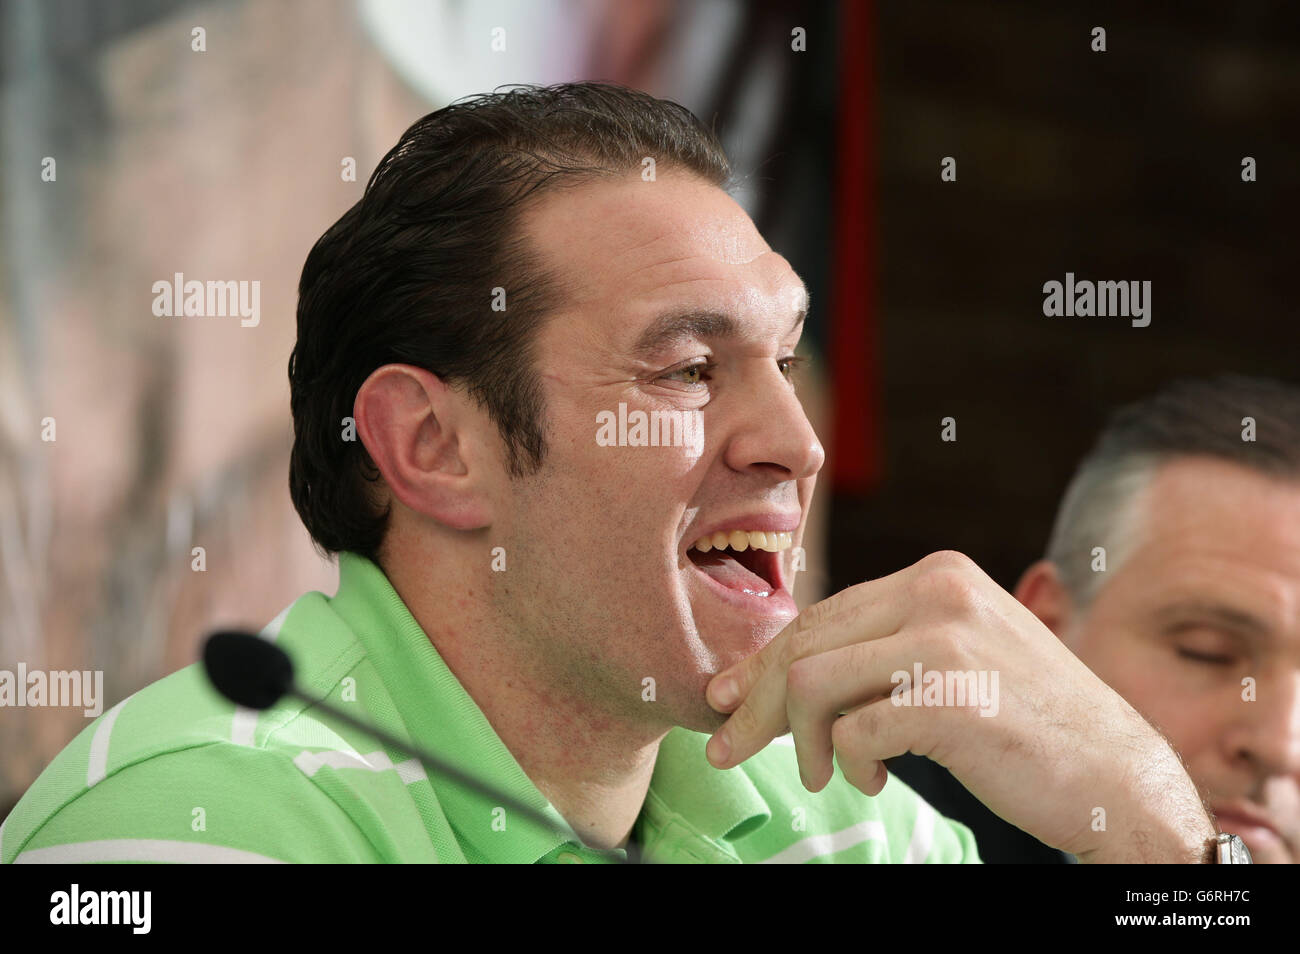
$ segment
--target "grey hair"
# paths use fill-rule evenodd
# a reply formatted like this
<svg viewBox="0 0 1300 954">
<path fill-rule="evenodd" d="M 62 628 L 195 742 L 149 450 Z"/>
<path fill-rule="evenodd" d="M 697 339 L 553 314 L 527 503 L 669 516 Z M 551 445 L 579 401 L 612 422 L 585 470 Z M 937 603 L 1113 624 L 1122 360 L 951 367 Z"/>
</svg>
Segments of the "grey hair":
<svg viewBox="0 0 1300 954">
<path fill-rule="evenodd" d="M 1300 481 L 1300 388 L 1276 380 L 1226 375 L 1214 378 L 1177 381 L 1152 397 L 1123 407 L 1112 416 L 1091 452 L 1080 464 L 1064 496 L 1048 542 L 1046 558 L 1056 566 L 1071 599 L 1078 608 L 1087 609 L 1103 583 L 1130 554 L 1139 530 L 1143 495 L 1159 467 L 1172 460 L 1189 457 L 1207 457 L 1231 462 L 1270 476 Z M 1093 571 L 1095 547 L 1104 547 L 1106 573 Z M 1248 417 L 1253 439 L 1246 439 Z"/>
<path fill-rule="evenodd" d="M 1046 558 L 1055 564 L 1065 587 L 1075 605 L 1082 609 L 1090 605 L 1107 574 L 1093 569 L 1096 558 L 1094 548 L 1103 547 L 1106 571 L 1116 571 L 1130 553 L 1137 535 L 1138 503 L 1162 460 L 1157 454 L 1135 454 L 1111 460 L 1101 460 L 1080 469 L 1070 484 L 1058 512 L 1047 547 Z"/>
</svg>

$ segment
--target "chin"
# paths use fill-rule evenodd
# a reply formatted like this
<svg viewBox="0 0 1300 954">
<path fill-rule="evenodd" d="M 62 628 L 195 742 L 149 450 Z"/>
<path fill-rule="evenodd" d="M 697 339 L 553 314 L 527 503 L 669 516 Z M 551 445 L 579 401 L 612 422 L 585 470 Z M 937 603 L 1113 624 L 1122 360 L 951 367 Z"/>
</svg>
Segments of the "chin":
<svg viewBox="0 0 1300 954">
<path fill-rule="evenodd" d="M 715 675 L 732 663 L 723 661 L 719 666 L 709 671 L 698 671 L 673 690 L 674 699 L 681 699 L 680 704 L 673 706 L 670 716 L 671 724 L 688 730 L 712 734 L 728 720 L 730 714 L 718 712 L 708 703 L 706 692 L 709 683 Z"/>
<path fill-rule="evenodd" d="M 693 731 L 711 734 L 723 725 L 728 719 L 728 714 L 720 713 L 713 709 L 701 693 L 698 705 L 682 713 L 676 721 L 677 726 Z"/>
</svg>

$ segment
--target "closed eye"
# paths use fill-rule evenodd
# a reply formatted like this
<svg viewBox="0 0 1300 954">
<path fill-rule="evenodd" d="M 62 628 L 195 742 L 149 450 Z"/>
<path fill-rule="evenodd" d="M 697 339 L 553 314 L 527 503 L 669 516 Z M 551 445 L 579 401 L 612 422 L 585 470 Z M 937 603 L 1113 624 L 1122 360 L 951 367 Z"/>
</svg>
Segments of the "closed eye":
<svg viewBox="0 0 1300 954">
<path fill-rule="evenodd" d="M 1227 665 L 1235 662 L 1235 657 L 1229 655 L 1206 653 L 1180 648 L 1177 651 L 1178 655 L 1186 659 L 1193 661 L 1211 665 Z"/>
</svg>

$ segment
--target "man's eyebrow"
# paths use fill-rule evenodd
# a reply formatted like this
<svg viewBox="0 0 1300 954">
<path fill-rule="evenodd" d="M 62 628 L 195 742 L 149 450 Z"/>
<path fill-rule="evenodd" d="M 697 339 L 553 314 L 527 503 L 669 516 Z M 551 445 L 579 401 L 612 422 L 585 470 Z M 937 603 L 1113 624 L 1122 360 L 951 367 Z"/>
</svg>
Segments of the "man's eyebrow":
<svg viewBox="0 0 1300 954">
<path fill-rule="evenodd" d="M 1183 628 L 1188 622 L 1205 621 L 1220 625 L 1248 635 L 1264 636 L 1271 633 L 1272 626 L 1253 614 L 1224 604 L 1193 600 L 1188 600 L 1172 604 L 1161 609 L 1157 615 L 1166 631 Z"/>
<path fill-rule="evenodd" d="M 638 338 L 633 348 L 633 354 L 644 357 L 656 354 L 681 341 L 696 339 L 724 339 L 741 337 L 742 331 L 740 322 L 730 314 L 709 310 L 692 309 L 685 311 L 672 311 L 656 317 Z M 805 295 L 805 305 L 797 314 L 786 334 L 792 334 L 806 319 L 809 299 Z"/>
</svg>

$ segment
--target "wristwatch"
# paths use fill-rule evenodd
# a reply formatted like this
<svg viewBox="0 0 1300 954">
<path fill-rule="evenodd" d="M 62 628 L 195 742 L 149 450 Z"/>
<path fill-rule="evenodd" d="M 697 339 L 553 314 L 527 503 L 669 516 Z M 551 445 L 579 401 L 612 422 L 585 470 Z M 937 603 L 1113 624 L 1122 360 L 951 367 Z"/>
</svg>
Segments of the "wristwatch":
<svg viewBox="0 0 1300 954">
<path fill-rule="evenodd" d="M 1223 832 L 1210 839 L 1207 847 L 1209 856 L 1209 863 L 1226 864 L 1252 864 L 1253 860 L 1250 852 L 1244 841 L 1238 835 Z"/>
</svg>

